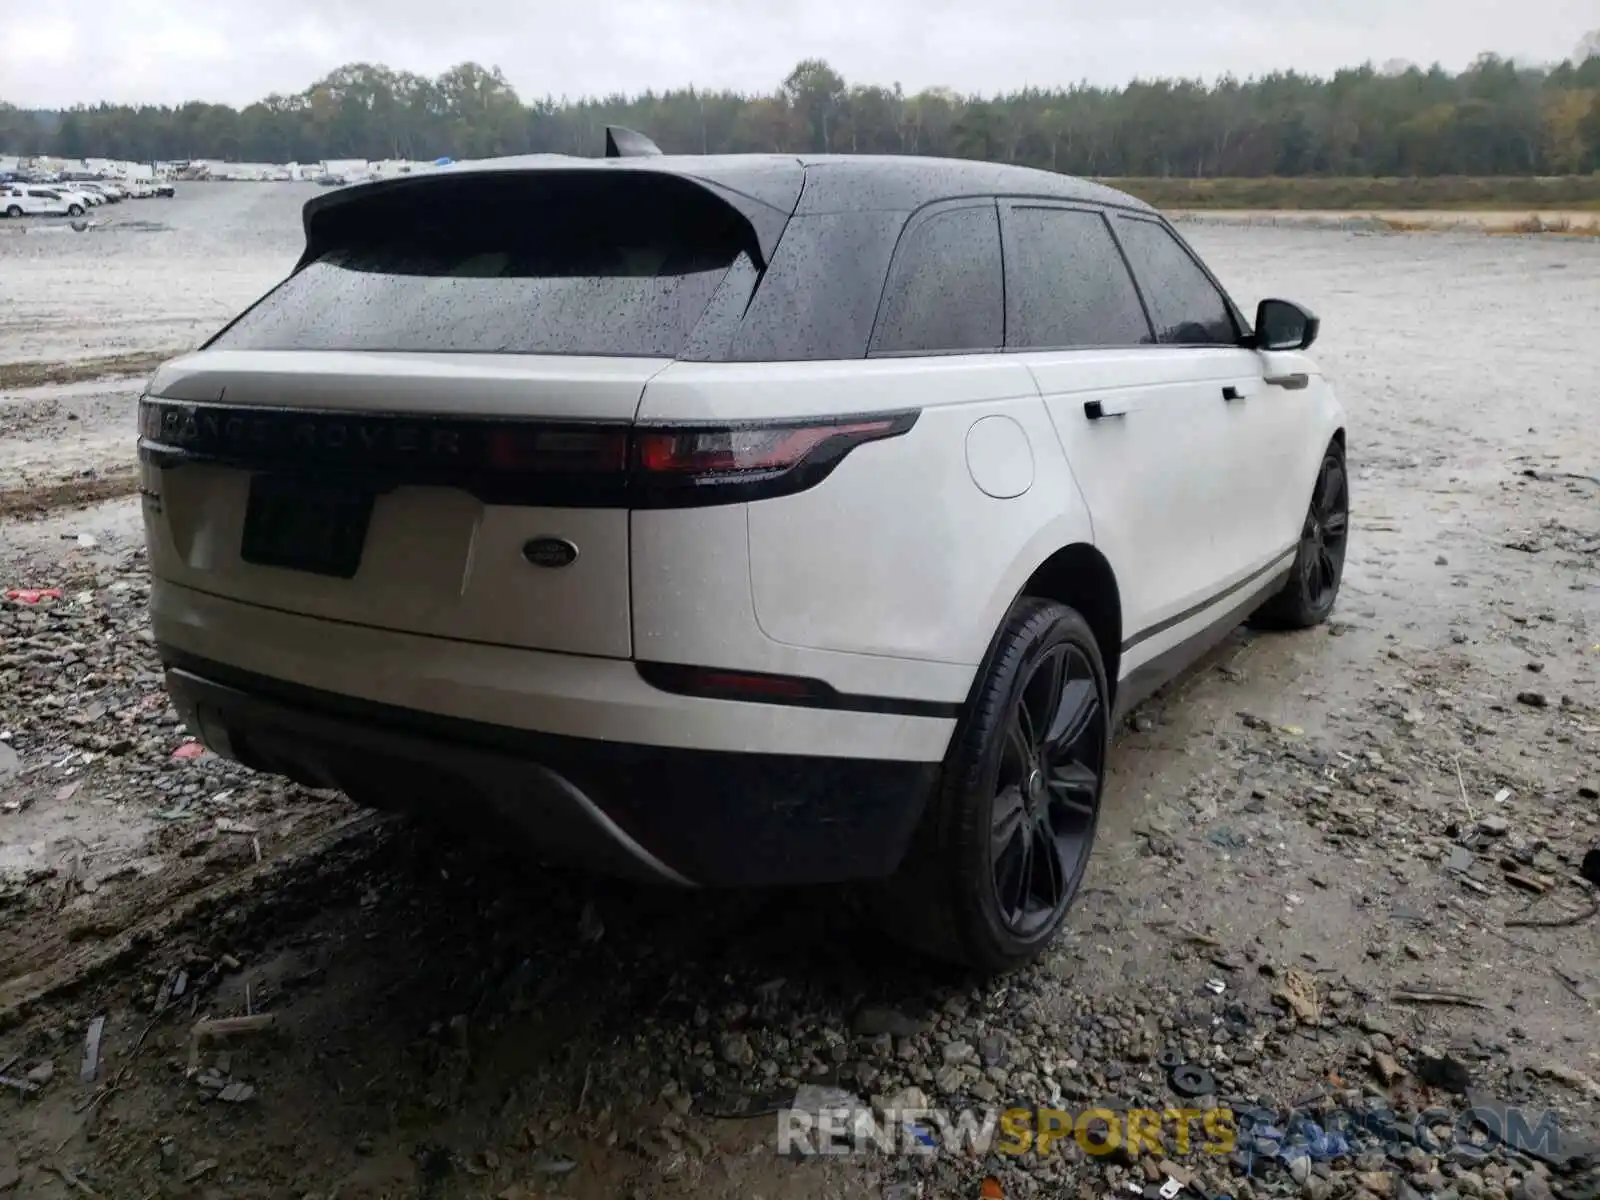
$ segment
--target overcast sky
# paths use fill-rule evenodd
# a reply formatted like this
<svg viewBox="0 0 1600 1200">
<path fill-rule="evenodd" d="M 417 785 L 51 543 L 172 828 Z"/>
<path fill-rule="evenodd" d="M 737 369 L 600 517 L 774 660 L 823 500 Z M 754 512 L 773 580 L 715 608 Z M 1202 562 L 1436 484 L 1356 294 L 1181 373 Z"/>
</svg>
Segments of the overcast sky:
<svg viewBox="0 0 1600 1200">
<path fill-rule="evenodd" d="M 686 85 L 769 92 L 801 57 L 824 56 L 852 82 L 901 82 L 909 91 L 937 85 L 990 93 L 1023 85 L 1118 84 L 1140 75 L 1243 76 L 1286 66 L 1323 74 L 1341 65 L 1398 58 L 1459 68 L 1484 49 L 1533 62 L 1562 60 L 1600 19 L 1598 0 L 1323 0 L 1307 3 L 1269 3 L 1262 0 L 1118 0 L 1090 5 L 1077 0 L 328 0 L 108 0 L 22 4 L 0 0 L 0 99 L 32 107 L 97 101 L 175 103 L 193 98 L 242 105 L 274 91 L 296 92 L 338 64 L 368 60 L 431 75 L 465 59 L 501 66 L 522 97 L 597 94 Z"/>
</svg>

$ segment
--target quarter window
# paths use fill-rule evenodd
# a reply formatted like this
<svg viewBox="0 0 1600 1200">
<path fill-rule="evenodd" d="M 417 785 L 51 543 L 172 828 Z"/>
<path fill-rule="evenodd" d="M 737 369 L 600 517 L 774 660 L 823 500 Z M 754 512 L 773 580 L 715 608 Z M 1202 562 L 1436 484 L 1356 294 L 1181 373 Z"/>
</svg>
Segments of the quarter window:
<svg viewBox="0 0 1600 1200">
<path fill-rule="evenodd" d="M 1074 209 L 1017 206 L 1008 211 L 1006 231 L 1007 347 L 1014 349 L 1055 349 L 1138 345 L 1152 342 L 1150 328 L 1129 272 L 1103 217 L 1098 212 Z"/>
<path fill-rule="evenodd" d="M 1226 300 L 1186 249 L 1167 228 L 1153 221 L 1118 217 L 1118 233 L 1148 304 L 1159 343 L 1181 345 L 1238 345 L 1239 333 Z"/>
<path fill-rule="evenodd" d="M 990 203 L 936 212 L 913 225 L 901 238 L 890 270 L 872 342 L 872 353 L 928 353 L 995 350 L 1001 347 L 1005 328 L 1000 240 L 996 208 Z"/>
<path fill-rule="evenodd" d="M 727 357 L 735 361 L 804 361 L 861 359 L 866 353 L 895 239 L 905 216 L 892 210 L 803 215 L 791 218 L 734 335 Z"/>
</svg>

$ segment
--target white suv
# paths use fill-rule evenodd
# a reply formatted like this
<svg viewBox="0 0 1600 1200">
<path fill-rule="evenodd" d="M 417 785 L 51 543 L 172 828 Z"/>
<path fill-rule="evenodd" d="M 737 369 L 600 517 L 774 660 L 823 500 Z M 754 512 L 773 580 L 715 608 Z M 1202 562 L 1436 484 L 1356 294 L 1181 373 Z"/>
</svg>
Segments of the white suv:
<svg viewBox="0 0 1600 1200">
<path fill-rule="evenodd" d="M 44 216 L 81 216 L 90 203 L 86 197 L 61 189 L 57 186 L 46 187 L 21 184 L 12 184 L 0 188 L 0 212 L 11 218 L 33 215 Z"/>
<path fill-rule="evenodd" d="M 879 880 L 898 929 L 929 950 L 992 970 L 1036 955 L 1062 921 L 1090 855 L 1113 721 L 1249 614 L 1277 626 L 1310 626 L 1328 615 L 1340 583 L 1347 519 L 1343 416 L 1307 349 L 1318 322 L 1293 303 L 1263 301 L 1252 329 L 1199 260 L 1157 212 L 1116 190 L 1039 171 L 973 162 L 871 157 L 666 157 L 633 151 L 605 160 L 508 159 L 339 189 L 308 202 L 304 255 L 288 278 L 198 351 L 160 368 L 141 404 L 142 497 L 154 584 L 151 614 L 171 693 L 190 727 L 217 753 L 382 807 L 503 815 L 553 859 L 675 884 L 733 886 Z"/>
</svg>

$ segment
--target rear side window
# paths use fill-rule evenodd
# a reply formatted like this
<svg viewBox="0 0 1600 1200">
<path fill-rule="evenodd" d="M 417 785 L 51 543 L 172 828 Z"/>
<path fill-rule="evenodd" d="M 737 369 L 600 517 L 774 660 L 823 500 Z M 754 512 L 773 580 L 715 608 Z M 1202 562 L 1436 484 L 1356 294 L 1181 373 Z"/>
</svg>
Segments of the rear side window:
<svg viewBox="0 0 1600 1200">
<path fill-rule="evenodd" d="M 1183 345 L 1238 345 L 1240 335 L 1223 295 L 1180 242 L 1165 227 L 1155 222 L 1118 216 L 1117 231 L 1151 312 L 1159 343 Z"/>
<path fill-rule="evenodd" d="M 873 353 L 928 353 L 996 350 L 1002 345 L 1005 318 L 999 225 L 995 205 L 991 203 L 938 211 L 914 223 L 900 240 L 884 291 L 871 348 Z"/>
<path fill-rule="evenodd" d="M 1135 286 L 1103 216 L 1097 212 L 1071 209 L 1017 206 L 1007 211 L 1007 330 L 1006 341 L 1008 348 L 1043 349 L 1132 346 L 1151 343 L 1151 332 Z"/>
<path fill-rule="evenodd" d="M 686 182 L 638 175 L 622 180 L 560 175 L 435 183 L 374 197 L 340 217 L 327 248 L 210 343 L 217 349 L 484 352 L 675 357 L 736 258 L 754 242 L 740 214 Z"/>
</svg>

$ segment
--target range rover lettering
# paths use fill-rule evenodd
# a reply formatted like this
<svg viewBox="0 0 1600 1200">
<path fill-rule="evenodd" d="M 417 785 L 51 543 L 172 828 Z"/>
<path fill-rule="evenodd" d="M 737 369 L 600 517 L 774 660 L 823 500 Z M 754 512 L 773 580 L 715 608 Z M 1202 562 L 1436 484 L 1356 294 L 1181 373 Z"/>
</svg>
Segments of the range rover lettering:
<svg viewBox="0 0 1600 1200">
<path fill-rule="evenodd" d="M 196 351 L 161 366 L 142 399 L 140 454 L 155 633 L 171 693 L 189 727 L 216 753 L 387 809 L 473 808 L 513 823 L 544 858 L 686 888 L 867 882 L 897 930 L 926 951 L 992 971 L 1028 961 L 1051 940 L 1081 883 L 1101 810 L 1111 732 L 1119 717 L 1241 622 L 1300 629 L 1327 618 L 1339 590 L 1349 518 L 1343 412 L 1308 351 L 1318 320 L 1293 302 L 1264 300 L 1249 321 L 1175 229 L 1147 204 L 1104 186 L 1020 167 L 905 157 L 662 156 L 636 135 L 613 138 L 606 160 L 501 159 L 328 191 L 305 205 L 303 254 L 287 278 Z"/>
</svg>

